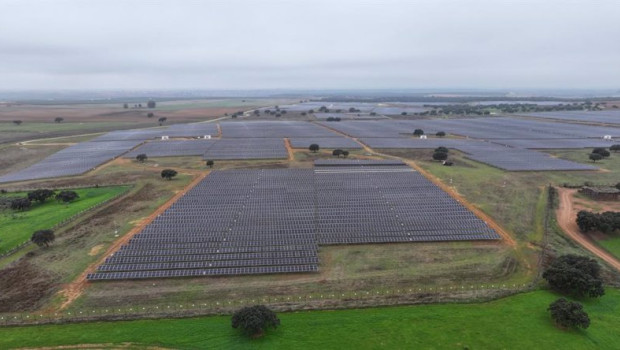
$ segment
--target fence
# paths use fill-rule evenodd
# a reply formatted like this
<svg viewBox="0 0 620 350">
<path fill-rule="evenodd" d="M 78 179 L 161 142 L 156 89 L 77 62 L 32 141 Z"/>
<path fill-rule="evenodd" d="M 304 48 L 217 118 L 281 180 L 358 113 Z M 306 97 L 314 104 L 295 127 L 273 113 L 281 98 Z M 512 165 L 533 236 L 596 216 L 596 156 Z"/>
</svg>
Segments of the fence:
<svg viewBox="0 0 620 350">
<path fill-rule="evenodd" d="M 267 305 L 275 311 L 321 310 L 399 305 L 458 302 L 474 302 L 487 301 L 534 289 L 532 284 L 469 284 L 458 286 L 396 288 L 368 291 L 328 292 L 294 296 L 269 296 L 226 300 L 222 301 L 174 303 L 163 305 L 116 307 L 97 309 L 88 309 L 51 313 L 26 313 L 0 314 L 0 326 L 19 326 L 49 324 L 57 324 L 98 321 L 112 321 L 146 319 L 191 317 L 215 315 L 227 315 L 244 306 L 259 304 Z"/>
<path fill-rule="evenodd" d="M 128 188 L 120 193 L 106 200 L 101 202 L 81 211 L 70 217 L 58 223 L 51 228 L 54 231 L 77 219 L 86 213 L 87 213 L 106 205 L 115 200 L 126 194 L 134 185 L 126 187 Z M 7 257 L 13 254 L 27 246 L 33 243 L 29 240 L 28 240 L 15 247 L 8 251 L 0 255 L 0 259 Z M 87 188 L 92 188 L 92 186 L 88 186 Z M 75 189 L 80 187 L 72 187 Z M 104 187 L 103 185 L 98 187 Z"/>
</svg>

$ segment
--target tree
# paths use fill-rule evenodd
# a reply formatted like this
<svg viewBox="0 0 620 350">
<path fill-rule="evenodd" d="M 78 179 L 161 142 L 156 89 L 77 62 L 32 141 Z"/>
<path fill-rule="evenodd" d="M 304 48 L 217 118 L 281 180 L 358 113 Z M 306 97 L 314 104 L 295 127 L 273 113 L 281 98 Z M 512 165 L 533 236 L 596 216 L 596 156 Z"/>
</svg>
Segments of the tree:
<svg viewBox="0 0 620 350">
<path fill-rule="evenodd" d="M 236 329 L 238 328 L 245 334 L 253 338 L 258 338 L 264 335 L 265 330 L 271 327 L 276 328 L 280 325 L 280 321 L 275 313 L 263 305 L 257 305 L 249 307 L 245 307 L 235 312 L 232 317 L 232 327 Z"/>
<path fill-rule="evenodd" d="M 214 161 L 212 160 L 207 160 L 206 163 L 206 165 L 210 167 L 211 168 L 213 168 L 214 164 Z"/>
<path fill-rule="evenodd" d="M 312 144 L 309 146 L 309 150 L 314 153 L 318 152 L 320 148 L 318 144 Z"/>
<path fill-rule="evenodd" d="M 449 153 L 449 152 L 448 148 L 444 147 L 445 146 L 441 146 L 437 148 L 434 151 L 436 152 Z"/>
<path fill-rule="evenodd" d="M 589 159 L 593 161 L 594 162 L 598 161 L 596 160 L 600 160 L 604 157 L 603 156 L 597 153 L 592 153 L 589 155 Z"/>
<path fill-rule="evenodd" d="M 147 107 L 150 108 L 155 108 L 156 106 L 156 102 L 152 100 L 149 100 L 147 103 Z"/>
<path fill-rule="evenodd" d="M 448 158 L 448 154 L 445 152 L 434 152 L 432 156 L 433 159 L 436 160 L 442 161 L 447 159 Z"/>
<path fill-rule="evenodd" d="M 591 152 L 595 154 L 599 154 L 603 157 L 608 157 L 610 156 L 610 152 L 604 148 L 598 147 L 600 148 L 593 148 L 595 149 Z"/>
<path fill-rule="evenodd" d="M 28 192 L 27 196 L 30 201 L 37 201 L 41 203 L 44 203 L 47 199 L 52 197 L 55 195 L 55 191 L 47 189 L 39 189 L 34 191 Z"/>
<path fill-rule="evenodd" d="M 148 156 L 146 154 L 142 153 L 143 154 L 138 154 L 136 157 L 136 159 L 137 161 L 142 163 L 146 161 L 148 158 Z"/>
<path fill-rule="evenodd" d="M 600 267 L 596 260 L 587 257 L 570 254 L 557 257 L 544 272 L 543 277 L 549 284 L 554 289 L 563 293 L 580 297 L 584 296 L 595 297 L 599 297 L 604 295 L 604 289 L 600 275 Z"/>
<path fill-rule="evenodd" d="M 128 107 L 129 107 L 127 103 L 124 103 L 123 107 L 124 109 L 128 109 Z"/>
<path fill-rule="evenodd" d="M 341 155 L 343 151 L 340 149 L 335 149 L 334 151 L 333 149 L 332 155 L 337 157 L 341 157 L 339 156 Z"/>
<path fill-rule="evenodd" d="M 151 118 L 154 117 L 154 113 L 150 112 L 147 114 L 147 118 Z"/>
<path fill-rule="evenodd" d="M 28 209 L 31 207 L 31 203 L 30 199 L 26 198 L 15 198 L 17 199 L 13 199 L 10 203 L 11 209 L 16 210 L 23 211 Z"/>
<path fill-rule="evenodd" d="M 162 117 L 158 119 L 159 125 L 161 126 L 167 119 L 166 117 Z"/>
<path fill-rule="evenodd" d="M 20 125 L 22 124 L 22 121 L 20 120 L 13 120 L 13 123 L 19 126 Z"/>
<path fill-rule="evenodd" d="M 177 175 L 177 171 L 172 169 L 163 169 L 161 173 L 161 177 L 166 179 L 169 180 L 170 180 Z"/>
<path fill-rule="evenodd" d="M 403 116 L 406 116 L 407 114 L 407 112 L 403 112 L 405 111 L 401 112 L 402 117 Z"/>
<path fill-rule="evenodd" d="M 620 151 L 620 144 L 615 144 L 611 146 L 610 149 L 612 151 L 616 152 Z"/>
<path fill-rule="evenodd" d="M 589 327 L 590 321 L 588 314 L 583 309 L 583 307 L 580 303 L 569 301 L 563 298 L 560 298 L 550 304 L 547 310 L 550 311 L 552 319 L 554 320 L 556 324 L 564 328 L 581 328 L 585 329 Z"/>
<path fill-rule="evenodd" d="M 73 201 L 78 198 L 79 198 L 79 195 L 74 191 L 62 191 L 55 196 L 56 200 L 61 201 L 65 203 L 68 203 Z"/>
<path fill-rule="evenodd" d="M 56 117 L 54 120 L 55 123 L 60 123 L 65 120 L 63 119 L 65 118 L 60 117 Z"/>
<path fill-rule="evenodd" d="M 595 214 L 591 212 L 584 210 L 580 210 L 577 215 L 576 222 L 581 232 L 587 233 L 593 229 L 597 226 L 598 220 Z"/>
<path fill-rule="evenodd" d="M 40 247 L 48 247 L 55 239 L 55 235 L 53 230 L 47 229 L 45 230 L 39 230 L 33 233 L 31 237 L 31 241 L 36 244 Z"/>
<path fill-rule="evenodd" d="M 421 129 L 415 129 L 413 133 L 414 136 L 419 136 L 424 135 L 424 131 Z"/>
<path fill-rule="evenodd" d="M 349 151 L 343 150 L 342 153 L 341 153 L 344 158 L 347 158 L 349 154 Z"/>
<path fill-rule="evenodd" d="M 436 134 L 437 137 L 442 137 L 446 136 L 446 133 L 443 131 L 438 131 Z"/>
</svg>

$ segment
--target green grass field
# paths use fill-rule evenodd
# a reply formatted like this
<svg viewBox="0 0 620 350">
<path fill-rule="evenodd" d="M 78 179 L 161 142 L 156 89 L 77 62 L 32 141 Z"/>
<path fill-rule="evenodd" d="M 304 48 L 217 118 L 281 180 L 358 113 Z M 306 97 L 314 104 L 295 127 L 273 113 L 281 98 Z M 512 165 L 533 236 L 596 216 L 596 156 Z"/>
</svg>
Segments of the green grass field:
<svg viewBox="0 0 620 350">
<path fill-rule="evenodd" d="M 76 190 L 80 198 L 68 205 L 58 202 L 53 199 L 49 199 L 43 204 L 33 203 L 33 207 L 29 210 L 21 212 L 17 212 L 10 209 L 5 209 L 0 212 L 0 227 L 2 227 L 2 232 L 0 235 L 0 254 L 9 250 L 28 240 L 34 231 L 42 229 L 47 229 L 52 227 L 66 219 L 71 217 L 82 211 L 111 198 L 121 193 L 128 188 L 125 186 L 118 186 L 114 187 L 107 187 L 80 189 Z M 3 194 L 2 197 L 23 197 L 26 193 L 10 193 L 8 194 Z"/>
<path fill-rule="evenodd" d="M 592 321 L 588 330 L 561 330 L 555 327 L 545 308 L 559 296 L 547 291 L 530 292 L 487 303 L 471 304 L 447 304 L 327 311 L 280 313 L 281 325 L 277 330 L 270 330 L 263 339 L 249 340 L 231 328 L 229 316 L 199 318 L 87 323 L 78 324 L 4 328 L 0 328 L 0 348 L 56 346 L 84 344 L 113 344 L 128 343 L 178 349 L 236 349 L 247 348 L 270 349 L 528 349 L 617 349 L 620 339 L 617 325 L 620 321 L 620 291 L 608 288 L 607 295 L 599 299 L 582 301 Z"/>
<path fill-rule="evenodd" d="M 602 240 L 595 241 L 597 242 L 597 243 L 615 256 L 619 258 L 620 258 L 620 237 L 617 235 L 612 235 L 607 238 Z"/>
</svg>

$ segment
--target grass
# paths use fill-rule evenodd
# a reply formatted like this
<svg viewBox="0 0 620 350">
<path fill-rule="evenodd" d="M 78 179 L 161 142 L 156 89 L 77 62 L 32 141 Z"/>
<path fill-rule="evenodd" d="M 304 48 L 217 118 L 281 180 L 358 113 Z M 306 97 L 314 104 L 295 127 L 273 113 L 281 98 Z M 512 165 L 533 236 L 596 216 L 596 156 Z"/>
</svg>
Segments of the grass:
<svg viewBox="0 0 620 350">
<path fill-rule="evenodd" d="M 595 242 L 617 257 L 620 258 L 620 237 L 617 235 L 610 235 L 605 238 L 606 239 L 598 240 Z"/>
<path fill-rule="evenodd" d="M 33 207 L 29 210 L 21 212 L 17 212 L 10 209 L 6 209 L 1 212 L 0 219 L 0 225 L 3 229 L 0 244 L 0 254 L 7 252 L 22 243 L 28 240 L 34 231 L 53 227 L 64 220 L 69 218 L 97 204 L 114 197 L 127 189 L 127 186 L 117 186 L 115 187 L 105 187 L 80 189 L 74 190 L 79 194 L 80 198 L 67 205 L 51 199 L 42 204 L 33 203 Z M 3 194 L 0 198 L 5 197 L 23 197 L 27 193 L 11 193 L 7 194 Z"/>
<path fill-rule="evenodd" d="M 280 313 L 281 325 L 278 329 L 268 331 L 265 337 L 254 341 L 246 338 L 230 327 L 230 317 L 226 316 L 196 318 L 107 322 L 4 328 L 0 329 L 0 348 L 56 346 L 86 344 L 104 344 L 108 347 L 123 343 L 145 346 L 156 346 L 179 349 L 241 349 L 246 348 L 269 349 L 403 349 L 545 349 L 616 349 L 620 341 L 617 325 L 620 320 L 620 291 L 608 288 L 607 295 L 599 299 L 581 301 L 591 318 L 591 326 L 586 330 L 562 330 L 555 327 L 545 308 L 559 296 L 551 292 L 539 290 L 485 303 L 469 304 L 443 304 L 397 307 L 287 313 Z"/>
</svg>

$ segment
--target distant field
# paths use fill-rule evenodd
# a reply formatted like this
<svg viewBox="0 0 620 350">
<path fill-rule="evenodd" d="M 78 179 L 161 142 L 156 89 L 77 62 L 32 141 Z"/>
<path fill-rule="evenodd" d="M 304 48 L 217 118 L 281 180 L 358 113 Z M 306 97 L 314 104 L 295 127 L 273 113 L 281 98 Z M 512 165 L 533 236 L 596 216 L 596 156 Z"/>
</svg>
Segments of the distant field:
<svg viewBox="0 0 620 350">
<path fill-rule="evenodd" d="M 130 343 L 136 346 L 153 346 L 178 349 L 371 349 L 586 349 L 617 349 L 620 339 L 617 326 L 620 321 L 620 291 L 609 288 L 601 299 L 582 301 L 591 319 L 591 326 L 584 331 L 562 330 L 555 327 L 546 309 L 559 296 L 547 291 L 530 292 L 486 303 L 468 304 L 443 304 L 415 306 L 287 313 L 278 314 L 282 324 L 278 329 L 269 331 L 265 337 L 257 340 L 249 340 L 230 327 L 230 316 L 196 318 L 89 323 L 30 327 L 0 328 L 0 347 L 5 348 L 99 344 L 103 348 L 113 348 L 115 344 Z"/>
<path fill-rule="evenodd" d="M 41 122 L 24 122 L 19 126 L 12 123 L 3 122 L 5 123 L 0 123 L 0 132 L 25 133 L 43 133 L 64 131 L 85 130 L 85 129 L 92 130 L 104 128 L 106 129 L 117 126 L 121 127 L 124 125 L 135 125 L 135 123 L 109 122 L 71 122 L 55 123 L 51 122 L 47 123 Z"/>
<path fill-rule="evenodd" d="M 58 202 L 53 199 L 49 199 L 43 204 L 37 204 L 33 203 L 33 207 L 29 210 L 21 212 L 17 212 L 10 209 L 5 209 L 0 212 L 0 227 L 2 227 L 2 234 L 0 234 L 0 254 L 4 253 L 9 250 L 28 240 L 34 231 L 53 227 L 58 223 L 80 212 L 108 199 L 112 198 L 126 190 L 127 186 L 118 186 L 116 187 L 106 187 L 82 189 L 75 190 L 81 197 L 68 205 Z M 15 197 L 24 196 L 26 193 L 12 193 L 0 195 L 0 198 L 5 197 Z"/>
</svg>

